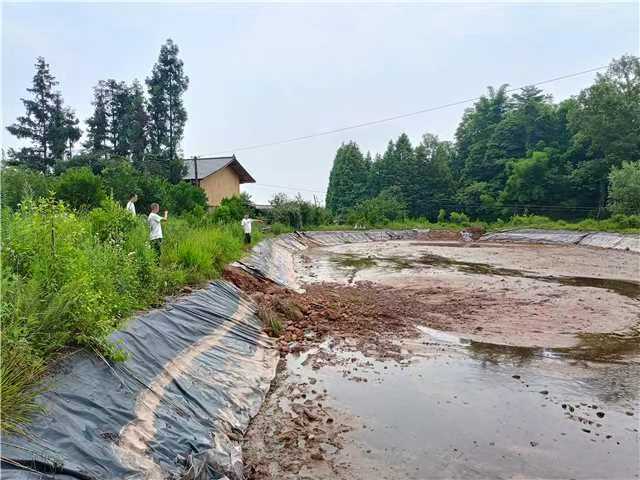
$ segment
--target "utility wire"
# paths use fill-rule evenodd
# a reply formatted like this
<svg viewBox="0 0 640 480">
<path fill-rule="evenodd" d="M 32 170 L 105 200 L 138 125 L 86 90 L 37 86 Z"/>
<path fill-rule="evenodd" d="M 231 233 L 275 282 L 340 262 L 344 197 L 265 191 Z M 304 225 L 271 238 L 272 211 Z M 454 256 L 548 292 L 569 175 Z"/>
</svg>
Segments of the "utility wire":
<svg viewBox="0 0 640 480">
<path fill-rule="evenodd" d="M 212 154 L 202 155 L 202 157 L 211 157 L 228 153 L 233 152 L 252 150 L 296 142 L 365 127 L 371 126 L 405 118 L 469 103 L 480 100 L 483 96 L 479 96 L 470 98 L 406 113 L 341 127 L 281 140 L 226 149 Z M 569 74 L 548 79 L 514 88 L 507 89 L 505 93 L 510 93 L 524 88 L 528 86 L 537 86 L 575 77 L 582 75 L 599 71 L 608 68 L 608 66 L 601 66 Z"/>
</svg>

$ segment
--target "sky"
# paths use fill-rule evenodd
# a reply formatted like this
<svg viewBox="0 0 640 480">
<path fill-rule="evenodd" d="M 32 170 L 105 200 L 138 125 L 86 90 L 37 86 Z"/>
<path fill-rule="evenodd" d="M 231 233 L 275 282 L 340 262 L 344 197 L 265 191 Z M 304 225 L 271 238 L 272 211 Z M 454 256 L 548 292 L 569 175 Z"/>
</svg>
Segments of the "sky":
<svg viewBox="0 0 640 480">
<path fill-rule="evenodd" d="M 466 104 L 392 121 L 297 142 L 246 150 L 241 147 L 279 141 L 477 97 L 491 85 L 509 84 L 517 87 L 601 66 L 626 53 L 639 55 L 640 17 L 638 2 L 625 3 L 421 4 L 316 3 L 312 4 L 116 3 L 4 3 L 2 7 L 2 125 L 7 126 L 24 111 L 20 99 L 31 82 L 36 56 L 44 56 L 58 80 L 66 104 L 73 108 L 83 123 L 91 114 L 92 87 L 101 79 L 142 80 L 149 75 L 163 42 L 170 37 L 178 44 L 190 83 L 184 99 L 188 117 L 182 147 L 185 156 L 234 153 L 258 183 L 241 187 L 258 203 L 266 203 L 278 191 L 323 203 L 334 154 L 342 142 L 356 141 L 364 152 L 383 152 L 389 140 L 405 131 L 415 144 L 426 131 L 451 141 Z M 544 89 L 559 101 L 577 93 L 594 81 L 594 73 L 546 84 Z M 20 145 L 3 127 L 2 147 Z"/>
</svg>

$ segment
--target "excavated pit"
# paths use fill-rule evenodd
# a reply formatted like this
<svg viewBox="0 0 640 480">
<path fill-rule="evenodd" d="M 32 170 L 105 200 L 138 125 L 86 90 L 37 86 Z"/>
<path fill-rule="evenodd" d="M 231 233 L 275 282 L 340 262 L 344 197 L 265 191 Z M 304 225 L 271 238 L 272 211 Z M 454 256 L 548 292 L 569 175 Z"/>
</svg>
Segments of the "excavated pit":
<svg viewBox="0 0 640 480">
<path fill-rule="evenodd" d="M 574 245 L 582 236 L 565 245 L 464 242 L 418 235 L 404 240 L 332 242 L 315 239 L 309 248 L 295 248 L 285 283 L 305 293 L 286 293 L 278 288 L 253 294 L 256 301 L 273 304 L 276 297 L 300 307 L 301 316 L 288 319 L 278 345 L 284 358 L 270 393 L 244 438 L 247 477 L 256 479 L 453 478 L 639 478 L 638 394 L 640 390 L 640 256 L 625 249 L 590 248 Z"/>
</svg>

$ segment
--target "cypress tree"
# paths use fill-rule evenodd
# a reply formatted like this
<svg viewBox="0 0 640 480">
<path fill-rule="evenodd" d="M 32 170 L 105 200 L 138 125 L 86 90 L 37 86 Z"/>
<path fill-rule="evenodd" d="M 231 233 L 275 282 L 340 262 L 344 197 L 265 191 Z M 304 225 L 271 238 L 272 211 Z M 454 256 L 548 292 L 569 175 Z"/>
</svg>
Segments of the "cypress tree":
<svg viewBox="0 0 640 480">
<path fill-rule="evenodd" d="M 182 139 L 187 118 L 187 114 L 181 97 L 188 88 L 189 78 L 184 74 L 183 61 L 178 58 L 179 48 L 170 38 L 161 48 L 158 60 L 153 68 L 151 76 L 146 79 L 149 96 L 149 136 L 151 151 L 156 162 L 160 163 L 160 169 L 173 182 L 179 181 L 182 175 L 183 166 L 177 155 L 180 143 Z"/>
<path fill-rule="evenodd" d="M 363 156 L 358 146 L 354 141 L 340 146 L 337 150 L 330 176 L 326 199 L 327 208 L 335 214 L 343 213 L 347 209 L 352 207 L 368 197 L 368 186 L 370 165 Z"/>
</svg>

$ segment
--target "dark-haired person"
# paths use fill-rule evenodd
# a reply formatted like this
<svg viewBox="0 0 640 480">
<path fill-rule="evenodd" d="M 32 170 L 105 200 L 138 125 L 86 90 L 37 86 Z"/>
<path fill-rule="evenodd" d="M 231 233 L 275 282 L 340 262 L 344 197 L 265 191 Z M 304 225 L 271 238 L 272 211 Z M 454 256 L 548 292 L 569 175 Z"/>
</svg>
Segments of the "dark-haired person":
<svg viewBox="0 0 640 480">
<path fill-rule="evenodd" d="M 136 216 L 136 212 L 135 203 L 137 202 L 138 198 L 137 194 L 133 194 L 129 196 L 129 199 L 125 209 L 132 213 L 132 215 Z"/>
<path fill-rule="evenodd" d="M 157 215 L 160 209 L 158 203 L 151 203 L 151 211 L 148 217 L 148 222 L 150 230 L 150 242 L 155 251 L 156 251 L 159 259 L 161 251 L 161 245 L 163 238 L 161 223 L 162 221 L 166 221 L 168 217 L 168 211 L 164 210 L 164 216 Z"/>
</svg>

